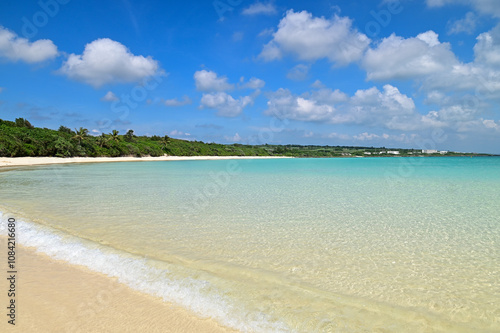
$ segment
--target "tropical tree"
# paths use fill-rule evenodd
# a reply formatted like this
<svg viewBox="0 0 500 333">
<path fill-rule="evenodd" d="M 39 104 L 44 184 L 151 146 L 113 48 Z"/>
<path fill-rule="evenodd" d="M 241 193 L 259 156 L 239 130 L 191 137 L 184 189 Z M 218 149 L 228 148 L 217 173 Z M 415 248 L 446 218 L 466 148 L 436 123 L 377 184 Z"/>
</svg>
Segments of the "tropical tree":
<svg viewBox="0 0 500 333">
<path fill-rule="evenodd" d="M 160 142 L 162 143 L 164 149 L 167 150 L 168 148 L 169 143 L 170 145 L 171 140 L 169 136 L 167 135 L 165 135 L 161 140 Z"/>
<path fill-rule="evenodd" d="M 68 141 L 62 137 L 58 137 L 54 144 L 55 148 L 55 152 L 57 157 L 69 157 L 71 156 L 71 152 L 73 148 L 73 145 Z"/>
<path fill-rule="evenodd" d="M 119 142 L 120 141 L 119 134 L 118 136 L 119 132 L 120 131 L 114 130 L 113 129 L 112 133 L 108 134 L 110 135 L 109 141 Z"/>
<path fill-rule="evenodd" d="M 102 148 L 107 143 L 108 139 L 106 135 L 107 134 L 102 133 L 101 136 L 97 137 L 97 142 L 99 146 L 100 147 Z"/>
<path fill-rule="evenodd" d="M 72 133 L 71 129 L 65 126 L 61 125 L 58 130 L 60 132 L 71 134 Z"/>
<path fill-rule="evenodd" d="M 134 137 L 134 131 L 131 129 L 129 129 L 125 135 L 125 138 L 127 142 L 132 142 Z"/>
<path fill-rule="evenodd" d="M 17 127 L 25 127 L 29 129 L 33 129 L 34 127 L 27 119 L 21 118 L 16 118 L 15 121 Z"/>
<path fill-rule="evenodd" d="M 84 140 L 88 135 L 88 130 L 82 127 L 81 126 L 79 130 L 78 131 L 75 127 L 75 136 L 73 136 L 73 139 L 75 139 L 79 142 L 80 146 L 83 139 Z"/>
</svg>

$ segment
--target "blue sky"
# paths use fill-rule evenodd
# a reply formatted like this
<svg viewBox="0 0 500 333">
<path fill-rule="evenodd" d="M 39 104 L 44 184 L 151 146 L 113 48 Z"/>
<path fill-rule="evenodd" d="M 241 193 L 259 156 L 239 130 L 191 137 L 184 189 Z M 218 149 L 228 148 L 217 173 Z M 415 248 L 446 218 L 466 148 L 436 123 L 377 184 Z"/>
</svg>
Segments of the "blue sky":
<svg viewBox="0 0 500 333">
<path fill-rule="evenodd" d="M 209 142 L 262 144 L 267 143 L 378 146 L 500 153 L 500 6 L 496 0 L 264 1 L 233 0 L 207 1 L 89 1 L 65 0 L 16 1 L 0 1 L 0 118 L 10 120 L 24 116 L 36 126 L 57 129 L 61 124 L 73 128 L 83 126 L 96 136 L 117 129 L 122 133 L 132 128 L 138 135 L 167 135 L 177 138 Z"/>
</svg>

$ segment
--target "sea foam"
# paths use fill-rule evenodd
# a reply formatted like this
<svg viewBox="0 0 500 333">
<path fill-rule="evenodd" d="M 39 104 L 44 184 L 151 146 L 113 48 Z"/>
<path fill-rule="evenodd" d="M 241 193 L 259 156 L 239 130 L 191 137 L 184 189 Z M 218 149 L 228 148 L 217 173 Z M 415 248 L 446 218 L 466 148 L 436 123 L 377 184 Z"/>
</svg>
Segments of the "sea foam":
<svg viewBox="0 0 500 333">
<path fill-rule="evenodd" d="M 140 292 L 159 297 L 164 301 L 189 309 L 202 318 L 211 318 L 226 326 L 244 332 L 293 332 L 283 323 L 270 320 L 265 313 L 249 313 L 229 299 L 224 292 L 213 287 L 209 282 L 193 278 L 173 279 L 169 277 L 169 268 L 156 268 L 166 264 L 155 265 L 155 260 L 149 259 L 121 251 L 73 236 L 49 227 L 38 225 L 26 219 L 16 219 L 16 238 L 17 244 L 27 247 L 34 247 L 38 253 L 43 253 L 56 260 L 61 260 L 73 265 L 79 265 L 116 279 L 127 286 Z M 14 215 L 0 212 L 0 235 L 7 236 L 7 220 Z"/>
</svg>

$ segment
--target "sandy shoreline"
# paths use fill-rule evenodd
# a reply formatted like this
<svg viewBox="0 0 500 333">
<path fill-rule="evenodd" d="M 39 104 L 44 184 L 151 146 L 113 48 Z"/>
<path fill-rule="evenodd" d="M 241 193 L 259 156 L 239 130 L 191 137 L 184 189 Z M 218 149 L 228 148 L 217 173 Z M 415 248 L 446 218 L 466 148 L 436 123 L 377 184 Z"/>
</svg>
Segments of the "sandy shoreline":
<svg viewBox="0 0 500 333">
<path fill-rule="evenodd" d="M 57 164 L 80 163 L 92 163 L 115 162 L 133 162 L 156 161 L 168 161 L 191 160 L 215 160 L 238 159 L 262 159 L 285 158 L 289 158 L 291 157 L 271 156 L 162 156 L 160 157 L 143 157 L 139 158 L 135 157 L 76 157 L 69 158 L 49 157 L 0 157 L 0 167 L 19 166 L 29 166 L 38 165 Z"/>
<path fill-rule="evenodd" d="M 91 271 L 84 267 L 71 265 L 64 262 L 54 260 L 43 254 L 36 253 L 34 249 L 17 246 L 16 247 L 17 276 L 16 287 L 16 326 L 8 325 L 5 306 L 9 300 L 5 292 L 9 289 L 7 278 L 1 279 L 0 287 L 3 293 L 0 299 L 3 308 L 0 328 L 1 332 L 154 332 L 237 332 L 221 326 L 213 320 L 199 318 L 185 309 L 165 303 L 161 299 L 140 293 L 102 274 Z M 0 248 L 7 249 L 5 236 L 0 236 Z M 7 262 L 6 250 L 0 252 L 0 262 Z"/>
<path fill-rule="evenodd" d="M 29 247 L 24 247 L 16 244 L 17 279 L 16 286 L 16 326 L 8 325 L 7 309 L 4 307 L 0 328 L 0 332 L 184 332 L 237 332 L 221 326 L 213 320 L 200 318 L 186 309 L 166 303 L 160 299 L 134 290 L 101 273 L 95 272 L 81 266 L 75 266 L 64 261 L 56 260 Z M 0 168 L 19 167 L 55 164 L 117 162 L 163 161 L 194 160 L 210 160 L 276 158 L 281 157 L 201 156 L 186 157 L 170 156 L 162 157 L 74 158 L 38 157 L 0 158 Z M 5 236 L 0 237 L 0 262 L 7 263 L 7 246 Z M 0 290 L 5 291 L 9 289 L 8 282 L 5 277 L 0 283 Z M 9 298 L 6 293 L 2 292 L 0 304 L 8 305 Z"/>
</svg>

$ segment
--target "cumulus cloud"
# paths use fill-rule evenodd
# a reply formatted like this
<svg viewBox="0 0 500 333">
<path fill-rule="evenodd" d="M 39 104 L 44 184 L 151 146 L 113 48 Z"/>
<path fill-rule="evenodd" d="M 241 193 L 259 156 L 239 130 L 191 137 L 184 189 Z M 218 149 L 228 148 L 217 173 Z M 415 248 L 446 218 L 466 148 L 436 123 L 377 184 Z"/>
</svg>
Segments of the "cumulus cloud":
<svg viewBox="0 0 500 333">
<path fill-rule="evenodd" d="M 171 107 L 177 107 L 187 105 L 192 103 L 191 99 L 187 96 L 185 96 L 187 95 L 183 96 L 182 100 L 180 100 L 176 98 L 172 99 L 168 99 L 164 101 L 164 105 Z"/>
<path fill-rule="evenodd" d="M 100 100 L 104 102 L 109 102 L 118 101 L 119 99 L 112 91 L 108 91 L 105 96 L 103 96 Z"/>
<path fill-rule="evenodd" d="M 287 89 L 280 89 L 270 94 L 264 114 L 281 119 L 287 119 L 300 121 L 319 122 L 334 124 L 353 124 L 371 126 L 379 126 L 394 130 L 413 130 L 439 126 L 441 125 L 438 120 L 428 119 L 428 115 L 421 115 L 416 109 L 414 101 L 409 97 L 403 94 L 395 87 L 391 85 L 385 85 L 381 91 L 375 87 L 364 90 L 359 90 L 351 97 L 338 90 L 333 90 L 326 88 L 322 88 L 316 91 L 305 93 L 301 95 L 294 95 Z"/>
<path fill-rule="evenodd" d="M 477 16 L 472 12 L 468 12 L 465 17 L 465 18 L 458 20 L 449 22 L 448 27 L 448 34 L 454 34 L 463 33 L 472 34 L 474 31 L 476 27 L 477 21 Z"/>
<path fill-rule="evenodd" d="M 202 70 L 200 71 L 196 71 L 194 75 L 195 83 L 197 90 L 205 92 L 221 92 L 234 89 L 234 85 L 228 83 L 228 78 L 224 76 L 222 77 L 218 77 L 217 73 L 212 71 Z"/>
<path fill-rule="evenodd" d="M 310 13 L 306 11 L 296 12 L 290 9 L 279 23 L 277 31 L 273 33 L 273 38 L 269 43 L 265 45 L 259 57 L 266 61 L 270 61 L 280 59 L 287 54 L 291 54 L 303 61 L 314 61 L 320 59 L 325 58 L 337 65 L 346 65 L 352 62 L 359 60 L 370 43 L 370 39 L 365 35 L 352 28 L 352 20 L 346 17 L 340 17 L 336 15 L 332 19 L 327 19 L 323 17 L 315 17 Z"/>
<path fill-rule="evenodd" d="M 374 80 L 409 79 L 420 78 L 427 75 L 449 71 L 455 65 L 459 63 L 452 51 L 449 43 L 439 43 L 438 36 L 434 31 L 428 31 L 417 36 L 405 39 L 394 34 L 384 39 L 376 48 L 368 50 L 362 62 L 362 66 L 367 72 L 367 79 Z"/>
<path fill-rule="evenodd" d="M 487 32 L 480 34 L 477 38 L 477 42 L 474 48 L 475 61 L 468 63 L 462 63 L 456 62 L 447 70 L 430 74 L 423 79 L 422 86 L 425 91 L 437 91 L 451 93 L 456 96 L 462 94 L 462 98 L 467 98 L 466 94 L 472 94 L 476 99 L 485 100 L 500 100 L 500 25 Z"/>
<path fill-rule="evenodd" d="M 251 89 L 255 90 L 263 88 L 265 85 L 265 81 L 262 80 L 254 77 L 251 77 L 249 81 L 245 83 L 244 80 L 244 78 L 241 79 L 240 88 L 243 89 Z"/>
<path fill-rule="evenodd" d="M 41 62 L 55 58 L 58 54 L 57 48 L 51 40 L 45 39 L 38 40 L 30 43 L 28 39 L 20 37 L 11 31 L 1 26 L 0 27 L 0 58 L 4 58 L 10 61 L 16 62 L 17 61 L 23 61 L 29 63 L 36 63 Z"/>
<path fill-rule="evenodd" d="M 482 64 L 500 69 L 500 25 L 498 25 L 490 31 L 480 34 L 477 38 L 477 42 L 474 48 L 475 58 L 476 62 L 482 63 Z"/>
<path fill-rule="evenodd" d="M 159 67 L 158 62 L 150 57 L 138 56 L 132 54 L 129 49 L 122 44 L 107 38 L 102 38 L 94 41 L 86 45 L 82 55 L 71 54 L 60 69 L 59 72 L 67 76 L 71 79 L 89 84 L 97 88 L 105 84 L 112 83 L 138 82 L 143 79 L 153 76 L 159 72 Z"/>
<path fill-rule="evenodd" d="M 242 14 L 251 16 L 252 15 L 272 15 L 277 13 L 277 10 L 274 4 L 270 3 L 264 4 L 266 3 L 256 2 L 243 10 Z"/>
<path fill-rule="evenodd" d="M 307 93 L 303 95 L 309 98 L 309 97 L 319 103 L 326 104 L 335 104 L 342 103 L 348 101 L 349 97 L 338 89 L 334 90 L 329 89 L 323 86 L 319 86 L 317 90 L 316 90 L 311 93 Z"/>
<path fill-rule="evenodd" d="M 230 95 L 224 92 L 218 92 L 212 93 L 203 94 L 200 104 L 200 108 L 206 108 L 213 109 L 217 110 L 217 115 L 224 117 L 235 117 L 241 114 L 244 108 L 249 105 L 252 104 L 254 99 L 253 96 L 244 96 L 237 99 L 234 98 Z"/>
<path fill-rule="evenodd" d="M 367 51 L 362 62 L 362 67 L 367 71 L 367 80 L 413 80 L 420 86 L 420 90 L 427 94 L 426 103 L 439 105 L 441 107 L 455 103 L 460 99 L 465 100 L 469 99 L 479 108 L 491 100 L 500 101 L 500 24 L 492 29 L 479 35 L 474 50 L 474 61 L 467 63 L 460 62 L 451 49 L 449 43 L 441 43 L 436 33 L 429 31 L 410 38 L 404 38 L 393 35 L 382 40 L 378 46 Z"/>
<path fill-rule="evenodd" d="M 309 99 L 299 96 L 294 95 L 287 89 L 280 88 L 279 90 L 271 94 L 268 102 L 267 103 L 268 108 L 265 112 L 266 115 L 273 116 L 282 119 L 289 119 L 303 121 L 330 121 L 333 117 L 335 113 L 335 109 L 333 106 L 319 103 L 313 99 Z"/>
<path fill-rule="evenodd" d="M 473 132 L 481 136 L 491 134 L 498 135 L 500 132 L 500 127 L 496 121 L 492 119 L 484 119 L 481 115 L 481 110 L 466 104 L 456 104 L 454 105 L 449 105 L 442 108 L 438 111 L 433 111 L 429 113 L 429 118 L 433 118 L 433 120 L 442 124 L 446 127 L 455 131 L 458 133 Z"/>
</svg>

